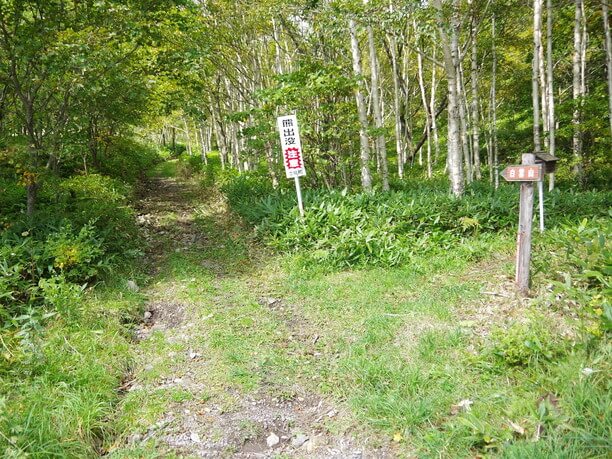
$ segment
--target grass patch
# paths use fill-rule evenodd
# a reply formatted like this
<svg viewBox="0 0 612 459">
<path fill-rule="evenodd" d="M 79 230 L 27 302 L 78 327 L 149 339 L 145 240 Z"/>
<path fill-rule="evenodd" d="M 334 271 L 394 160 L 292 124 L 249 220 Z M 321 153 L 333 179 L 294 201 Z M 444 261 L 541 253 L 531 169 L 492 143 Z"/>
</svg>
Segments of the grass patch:
<svg viewBox="0 0 612 459">
<path fill-rule="evenodd" d="M 2 413 L 0 417 L 0 450 L 4 451 L 5 457 L 92 457 L 98 454 L 105 439 L 114 435 L 114 427 L 107 423 L 119 398 L 117 390 L 131 365 L 130 335 L 128 325 L 141 309 L 143 298 L 124 290 L 110 287 L 84 299 L 79 315 L 67 319 L 61 316 L 54 318 L 45 328 L 20 343 L 29 349 L 20 351 L 27 357 L 0 375 L 0 392 L 2 396 Z"/>
</svg>

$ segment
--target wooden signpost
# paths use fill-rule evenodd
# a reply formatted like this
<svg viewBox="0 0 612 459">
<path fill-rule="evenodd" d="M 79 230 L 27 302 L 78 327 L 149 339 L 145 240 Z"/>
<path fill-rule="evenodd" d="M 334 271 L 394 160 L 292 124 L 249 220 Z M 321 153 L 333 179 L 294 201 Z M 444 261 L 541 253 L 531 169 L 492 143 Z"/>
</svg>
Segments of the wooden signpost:
<svg viewBox="0 0 612 459">
<path fill-rule="evenodd" d="M 541 164 L 535 164 L 536 158 L 535 154 L 522 154 L 522 165 L 506 167 L 501 175 L 508 181 L 514 181 L 521 182 L 520 191 L 519 226 L 517 240 L 516 271 L 516 276 L 515 280 L 518 288 L 521 294 L 527 295 L 529 290 L 530 272 L 531 242 L 533 214 L 534 192 L 534 182 L 538 182 L 542 180 L 543 172 Z"/>
<path fill-rule="evenodd" d="M 287 178 L 294 178 L 299 210 L 302 217 L 304 216 L 304 210 L 300 182 L 299 177 L 306 175 L 298 124 L 296 115 L 290 115 L 276 118 L 280 135 L 283 158 Z"/>
</svg>

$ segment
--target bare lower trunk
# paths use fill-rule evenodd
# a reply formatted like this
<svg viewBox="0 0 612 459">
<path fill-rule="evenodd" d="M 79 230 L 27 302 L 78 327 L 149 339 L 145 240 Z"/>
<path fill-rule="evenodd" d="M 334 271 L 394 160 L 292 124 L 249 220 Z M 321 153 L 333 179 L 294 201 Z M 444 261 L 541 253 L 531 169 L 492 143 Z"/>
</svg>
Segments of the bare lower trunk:
<svg viewBox="0 0 612 459">
<path fill-rule="evenodd" d="M 478 60 L 477 37 L 477 23 L 474 10 L 472 10 L 472 28 L 471 32 L 472 36 L 471 71 L 471 110 L 472 132 L 472 145 L 473 165 L 475 172 L 476 179 L 481 180 L 480 140 L 480 130 L 479 125 L 480 119 L 479 108 L 478 85 Z"/>
<path fill-rule="evenodd" d="M 464 190 L 462 161 L 459 126 L 459 111 L 460 97 L 457 92 L 458 67 L 459 63 L 458 54 L 459 0 L 453 0 L 453 7 L 451 25 L 451 36 L 449 38 L 443 25 L 445 22 L 441 0 L 432 0 L 432 5 L 436 8 L 440 38 L 444 53 L 444 62 L 448 85 L 448 162 L 451 185 L 451 189 L 454 195 L 458 197 L 462 195 Z"/>
<path fill-rule="evenodd" d="M 574 40 L 574 49 L 572 61 L 573 77 L 573 93 L 574 109 L 572 122 L 574 131 L 572 144 L 575 164 L 574 171 L 579 181 L 583 179 L 582 129 L 581 125 L 582 117 L 582 60 L 583 38 L 582 28 L 583 16 L 583 0 L 575 0 Z"/>
<path fill-rule="evenodd" d="M 366 191 L 372 190 L 372 180 L 369 165 L 370 148 L 367 130 L 368 130 L 367 110 L 364 99 L 363 92 L 363 83 L 361 61 L 361 55 L 359 47 L 359 43 L 357 37 L 355 21 L 351 18 L 349 21 L 349 29 L 351 41 L 351 46 L 353 61 L 353 67 L 354 75 L 358 81 L 355 93 L 360 125 L 360 150 L 361 178 L 362 188 Z"/>
<path fill-rule="evenodd" d="M 496 91 L 497 59 L 495 40 L 496 36 L 495 21 L 495 16 L 493 16 L 492 21 L 492 71 L 491 94 L 491 137 L 493 161 L 492 167 L 494 171 L 494 181 L 495 189 L 499 188 L 499 164 L 497 138 L 497 115 L 496 110 L 497 106 Z"/>
<path fill-rule="evenodd" d="M 424 82 L 422 57 L 420 52 L 417 52 L 418 76 L 420 90 L 425 116 L 425 128 L 427 140 L 427 174 L 430 179 L 432 176 L 431 146 L 431 118 L 434 117 L 430 113 L 428 101 Z"/>
<path fill-rule="evenodd" d="M 612 140 L 612 41 L 610 27 L 608 0 L 602 0 L 601 3 L 605 37 L 606 64 L 607 68 L 608 97 L 609 109 L 610 134 Z"/>
<path fill-rule="evenodd" d="M 201 144 L 201 157 L 203 162 L 208 166 L 208 153 L 210 150 L 210 141 L 209 128 L 204 129 L 204 125 L 201 125 L 199 130 L 200 134 Z"/>
<path fill-rule="evenodd" d="M 432 122 L 431 126 L 434 144 L 434 162 L 437 162 L 439 157 L 440 152 L 439 143 L 439 138 L 437 124 L 437 116 L 435 116 L 436 111 L 435 106 L 437 83 L 436 78 L 436 74 L 437 66 L 435 63 L 432 65 L 431 82 L 430 107 L 430 113 L 435 115 L 432 118 Z M 434 45 L 433 54 L 433 59 L 436 60 L 436 48 Z"/>
<path fill-rule="evenodd" d="M 378 60 L 373 31 L 371 25 L 368 29 L 368 38 L 370 58 L 371 68 L 371 85 L 372 83 L 371 93 L 374 117 L 376 128 L 379 131 L 376 138 L 376 142 L 380 168 L 380 172 L 382 180 L 382 191 L 389 191 L 389 182 L 385 135 L 382 131 L 383 127 L 382 100 L 380 93 L 379 79 Z"/>
<path fill-rule="evenodd" d="M 405 155 L 402 138 L 402 130 L 400 96 L 400 81 L 399 68 L 397 58 L 397 43 L 395 38 L 392 34 L 390 37 L 390 44 L 391 60 L 393 76 L 394 98 L 395 131 L 397 159 L 398 175 L 400 179 L 404 177 L 404 155 Z"/>
<path fill-rule="evenodd" d="M 533 128 L 534 150 L 537 151 L 541 151 L 540 116 L 540 97 L 539 82 L 540 58 L 541 46 L 542 0 L 534 0 L 534 25 L 533 40 L 534 42 L 532 68 L 532 94 L 533 116 Z"/>
<path fill-rule="evenodd" d="M 538 61 L 539 65 L 538 75 L 539 79 L 539 89 L 541 104 L 541 115 L 542 119 L 541 122 L 544 148 L 548 150 L 548 135 L 549 127 L 548 100 L 546 74 L 545 61 L 545 48 L 542 39 L 542 30 L 540 27 L 538 40 L 540 44 Z M 542 12 L 543 13 L 544 0 L 540 0 Z"/>
<path fill-rule="evenodd" d="M 554 89 L 553 57 L 552 56 L 553 50 L 552 46 L 553 30 L 553 13 L 552 0 L 547 0 L 547 23 L 546 42 L 547 80 L 548 112 L 548 129 L 549 133 L 548 138 L 548 151 L 550 155 L 554 156 L 556 151 L 556 123 L 555 112 Z M 554 189 L 554 173 L 549 176 L 549 190 Z"/>
<path fill-rule="evenodd" d="M 467 111 L 463 79 L 463 72 L 460 62 L 458 67 L 457 84 L 457 88 L 460 126 L 461 145 L 464 159 L 467 182 L 472 184 L 473 178 L 472 158 L 468 136 L 467 119 L 466 111 Z M 459 62 L 462 60 L 460 56 Z"/>
<path fill-rule="evenodd" d="M 26 212 L 28 217 L 32 217 L 34 213 L 36 208 L 38 192 L 40 188 L 40 183 L 36 182 L 32 182 L 34 183 L 30 183 L 26 186 L 27 196 L 27 205 Z"/>
<path fill-rule="evenodd" d="M 191 137 L 190 132 L 189 125 L 186 119 L 183 119 L 184 126 L 186 138 L 186 146 L 187 152 L 189 156 L 192 156 L 193 152 L 191 142 Z"/>
</svg>

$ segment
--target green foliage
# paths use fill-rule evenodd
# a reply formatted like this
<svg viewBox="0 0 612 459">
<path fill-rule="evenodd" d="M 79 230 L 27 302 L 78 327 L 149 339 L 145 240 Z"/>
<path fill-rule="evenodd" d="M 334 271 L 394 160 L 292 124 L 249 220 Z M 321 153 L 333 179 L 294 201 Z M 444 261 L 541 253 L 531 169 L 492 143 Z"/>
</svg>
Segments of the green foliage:
<svg viewBox="0 0 612 459">
<path fill-rule="evenodd" d="M 152 168 L 160 159 L 159 152 L 153 147 L 134 140 L 133 139 L 121 137 L 113 140 L 107 151 L 101 160 L 99 168 L 101 173 L 114 178 L 119 179 L 125 183 L 134 184 L 143 177 L 144 173 Z"/>
<path fill-rule="evenodd" d="M 534 263 L 541 276 L 552 280 L 552 292 L 545 301 L 549 306 L 576 313 L 585 320 L 585 327 L 590 334 L 596 337 L 600 337 L 612 331 L 612 306 L 609 301 L 612 296 L 611 278 L 612 274 L 612 253 L 611 249 L 612 225 L 610 218 L 584 220 L 577 224 L 564 224 L 546 233 L 544 237 L 537 241 L 536 255 Z"/>
<path fill-rule="evenodd" d="M 60 183 L 60 190 L 65 192 L 61 204 L 52 208 L 56 214 L 63 207 L 66 217 L 70 219 L 76 227 L 92 222 L 96 229 L 98 234 L 104 241 L 104 247 L 111 253 L 119 253 L 128 255 L 139 247 L 139 237 L 133 209 L 129 205 L 129 198 L 132 192 L 130 187 L 117 180 L 98 174 L 76 176 Z"/>
<path fill-rule="evenodd" d="M 558 335 L 557 330 L 551 330 L 549 323 L 544 316 L 533 314 L 526 321 L 516 322 L 507 327 L 494 330 L 491 336 L 492 343 L 486 352 L 501 366 L 518 367 L 525 367 L 546 361 L 550 361 L 564 353 L 566 344 Z"/>
<path fill-rule="evenodd" d="M 177 170 L 177 174 L 181 177 L 186 178 L 193 176 L 200 173 L 204 170 L 205 165 L 200 155 L 189 155 L 183 152 L 178 158 Z"/>
<path fill-rule="evenodd" d="M 45 243 L 44 247 L 47 257 L 52 262 L 52 271 L 61 273 L 68 279 L 73 279 L 77 281 L 90 279 L 94 277 L 100 272 L 101 258 L 104 253 L 101 240 L 97 237 L 93 225 L 89 224 L 82 227 L 78 232 L 74 231 L 71 225 L 67 224 L 55 232 L 50 234 Z M 108 257 L 103 263 L 109 263 Z"/>
<path fill-rule="evenodd" d="M 37 213 L 35 219 L 30 220 L 19 214 L 8 214 L 6 227 L 0 234 L 0 327 L 22 327 L 12 319 L 33 307 L 45 307 L 66 313 L 79 303 L 74 300 L 74 294 L 84 284 L 99 278 L 110 271 L 115 259 L 122 260 L 139 253 L 140 241 L 133 211 L 129 205 L 127 196 L 131 193 L 131 188 L 116 180 L 97 174 L 89 174 L 55 182 L 48 182 L 41 200 L 46 204 Z"/>
<path fill-rule="evenodd" d="M 480 184 L 468 191 L 463 199 L 458 200 L 449 195 L 443 182 L 435 182 L 423 188 L 418 188 L 407 182 L 401 190 L 388 193 L 366 194 L 352 194 L 335 191 L 305 191 L 306 214 L 303 219 L 298 216 L 293 191 L 274 192 L 264 176 L 255 174 L 245 174 L 237 177 L 227 177 L 222 188 L 231 206 L 250 223 L 256 226 L 258 233 L 271 245 L 283 252 L 300 252 L 305 261 L 336 268 L 369 265 L 392 266 L 404 263 L 417 253 L 432 252 L 447 250 L 477 234 L 503 231 L 515 227 L 518 213 L 516 190 L 511 186 L 504 187 L 495 193 Z M 601 214 L 610 200 L 610 194 L 605 192 L 557 192 L 548 195 L 546 204 L 548 225 L 556 225 L 570 218 Z"/>
</svg>

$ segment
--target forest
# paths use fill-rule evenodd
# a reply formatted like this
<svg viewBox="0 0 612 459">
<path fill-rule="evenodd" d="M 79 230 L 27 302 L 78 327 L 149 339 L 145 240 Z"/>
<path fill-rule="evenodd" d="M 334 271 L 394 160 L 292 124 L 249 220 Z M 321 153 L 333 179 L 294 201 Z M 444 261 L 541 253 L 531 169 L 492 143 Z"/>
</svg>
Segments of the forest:
<svg viewBox="0 0 612 459">
<path fill-rule="evenodd" d="M 611 385 L 612 277 L 612 21 L 609 0 L 0 0 L 0 456 L 10 458 L 145 458 L 188 457 L 287 458 L 603 458 L 612 455 Z M 528 185 L 508 182 L 504 169 L 521 163 L 528 152 L 547 162 L 534 189 L 529 289 L 518 287 L 515 276 L 523 226 L 519 224 L 519 192 Z M 292 178 L 283 136 L 278 117 L 297 116 L 305 176 Z"/>
</svg>

